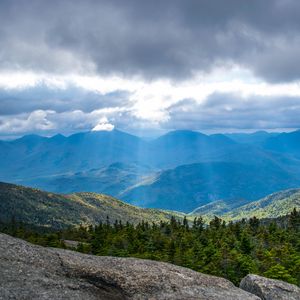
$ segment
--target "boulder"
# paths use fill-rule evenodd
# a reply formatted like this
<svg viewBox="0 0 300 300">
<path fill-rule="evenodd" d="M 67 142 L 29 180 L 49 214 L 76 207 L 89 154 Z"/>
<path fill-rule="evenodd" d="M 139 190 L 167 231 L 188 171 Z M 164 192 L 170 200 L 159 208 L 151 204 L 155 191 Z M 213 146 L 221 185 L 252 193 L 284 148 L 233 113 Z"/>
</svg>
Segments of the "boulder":
<svg viewBox="0 0 300 300">
<path fill-rule="evenodd" d="M 243 278 L 240 284 L 240 288 L 258 296 L 264 300 L 300 300 L 300 288 L 295 285 L 284 282 L 279 280 L 271 279 L 256 275 L 250 274 Z"/>
<path fill-rule="evenodd" d="M 102 299 L 108 300 L 113 299 L 160 299 L 212 299 L 216 300 L 220 299 L 251 300 L 260 298 L 236 287 L 232 283 L 225 279 L 199 273 L 186 268 L 176 266 L 171 264 L 141 259 L 92 256 L 61 249 L 46 248 L 30 244 L 22 240 L 14 238 L 0 233 L 0 299 L 76 299 L 83 299 L 87 300 Z"/>
</svg>

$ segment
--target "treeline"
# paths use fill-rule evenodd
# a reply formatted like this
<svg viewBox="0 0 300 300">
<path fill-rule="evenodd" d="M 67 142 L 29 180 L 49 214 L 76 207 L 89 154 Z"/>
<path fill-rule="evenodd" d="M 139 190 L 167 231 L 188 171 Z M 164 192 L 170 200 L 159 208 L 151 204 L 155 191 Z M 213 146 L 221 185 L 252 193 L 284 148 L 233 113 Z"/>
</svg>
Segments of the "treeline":
<svg viewBox="0 0 300 300">
<path fill-rule="evenodd" d="M 285 218 L 285 222 L 276 223 L 276 221 L 261 221 L 255 217 L 248 220 L 226 223 L 216 216 L 209 224 L 205 225 L 201 217 L 195 219 L 192 225 L 185 219 L 181 222 L 173 218 L 168 222 L 162 222 L 158 224 L 151 224 L 143 222 L 135 226 L 129 223 L 124 224 L 120 221 L 110 222 L 109 217 L 105 222 L 95 226 L 72 228 L 64 231 L 43 233 L 15 222 L 0 226 L 2 231 L 25 239 L 31 242 L 46 246 L 59 247 L 66 247 L 64 240 L 72 240 L 79 241 L 76 250 L 85 253 L 101 255 L 144 258 L 168 262 L 187 267 L 197 271 L 226 278 L 236 284 L 248 273 L 254 273 L 300 285 L 300 213 L 295 209 Z"/>
</svg>

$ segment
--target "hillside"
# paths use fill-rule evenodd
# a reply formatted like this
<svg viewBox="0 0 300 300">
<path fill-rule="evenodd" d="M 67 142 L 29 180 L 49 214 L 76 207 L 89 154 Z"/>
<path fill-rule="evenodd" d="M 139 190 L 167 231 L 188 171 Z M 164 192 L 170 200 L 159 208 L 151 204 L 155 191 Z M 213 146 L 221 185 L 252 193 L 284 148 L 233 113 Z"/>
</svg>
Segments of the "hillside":
<svg viewBox="0 0 300 300">
<path fill-rule="evenodd" d="M 143 209 L 122 202 L 112 197 L 100 194 L 90 193 L 79 193 L 67 195 L 62 195 L 46 192 L 36 189 L 4 183 L 0 183 L 0 222 L 9 222 L 13 219 L 32 225 L 56 228 L 64 228 L 68 226 L 83 224 L 96 224 L 101 221 L 106 222 L 107 215 L 112 223 L 116 220 L 122 220 L 122 222 L 127 222 L 136 223 L 142 221 L 154 222 L 167 221 L 173 214 L 180 218 L 184 216 L 179 213 L 166 212 L 150 209 Z"/>
<path fill-rule="evenodd" d="M 62 174 L 43 176 L 36 178 L 28 178 L 18 180 L 19 184 L 30 186 L 57 193 L 71 193 L 85 191 L 107 194 L 119 198 L 120 193 L 124 192 L 128 187 L 133 186 L 139 183 L 149 176 L 154 171 L 150 168 L 135 164 L 126 164 L 118 162 L 120 163 L 114 163 L 104 167 L 91 169 L 78 172 L 69 172 Z"/>
<path fill-rule="evenodd" d="M 235 133 L 225 134 L 226 136 L 235 141 L 239 143 L 250 144 L 261 144 L 263 143 L 268 139 L 275 136 L 279 135 L 279 133 L 273 132 L 259 131 L 257 131 L 253 133 Z"/>
<path fill-rule="evenodd" d="M 227 213 L 221 215 L 223 219 L 230 220 L 238 220 L 244 218 L 249 218 L 255 216 L 259 218 L 274 218 L 282 216 L 287 214 L 291 212 L 295 208 L 300 209 L 300 189 L 291 189 L 289 190 L 281 191 L 270 195 L 262 199 L 239 207 Z"/>
<path fill-rule="evenodd" d="M 192 215 L 204 215 L 208 217 L 212 217 L 215 215 L 221 215 L 229 211 L 234 207 L 238 207 L 242 205 L 243 203 L 243 201 L 237 201 L 232 205 L 227 203 L 223 200 L 218 200 L 198 207 L 189 214 Z"/>
<path fill-rule="evenodd" d="M 269 151 L 273 151 L 277 153 L 282 153 L 286 155 L 294 157 L 298 159 L 300 158 L 300 130 L 299 130 L 287 133 L 282 133 L 274 137 L 269 138 L 262 144 L 265 149 Z"/>
<path fill-rule="evenodd" d="M 295 189 L 287 190 L 272 194 L 260 200 L 243 205 L 243 200 L 236 202 L 234 206 L 222 200 L 216 201 L 199 207 L 187 215 L 176 211 L 169 211 L 156 209 L 142 208 L 125 203 L 115 198 L 101 194 L 83 192 L 65 195 L 46 192 L 36 189 L 5 183 L 0 183 L 0 222 L 5 223 L 10 222 L 14 219 L 30 225 L 55 228 L 53 229 L 58 229 L 81 224 L 96 224 L 101 221 L 106 222 L 108 215 L 111 223 L 118 219 L 124 222 L 137 223 L 143 221 L 153 222 L 168 221 L 172 215 L 182 220 L 185 215 L 190 222 L 197 216 L 201 215 L 207 223 L 215 214 L 226 220 L 238 220 L 244 218 L 249 218 L 255 216 L 261 218 L 274 218 L 285 215 L 291 212 L 294 207 L 300 209 L 300 189 Z"/>
<path fill-rule="evenodd" d="M 177 168 L 165 171 L 157 175 L 153 180 L 148 183 L 144 183 L 128 190 L 121 198 L 135 205 L 146 207 L 177 210 L 185 212 L 190 212 L 198 207 L 221 199 L 233 207 L 237 203 L 241 205 L 258 199 L 276 191 L 288 188 L 298 187 L 300 183 L 299 179 L 277 165 L 273 163 L 268 163 L 265 161 L 263 169 L 258 165 L 253 165 L 241 163 L 227 162 L 218 162 L 191 164 L 177 167 Z"/>
<path fill-rule="evenodd" d="M 239 147 L 239 145 L 229 138 L 221 134 L 207 135 L 197 132 L 186 130 L 179 130 L 175 131 L 172 131 L 156 139 L 149 144 L 149 154 L 147 160 L 151 165 L 161 168 L 173 168 L 180 165 L 195 163 L 201 161 L 206 161 L 211 157 L 227 153 Z"/>
</svg>

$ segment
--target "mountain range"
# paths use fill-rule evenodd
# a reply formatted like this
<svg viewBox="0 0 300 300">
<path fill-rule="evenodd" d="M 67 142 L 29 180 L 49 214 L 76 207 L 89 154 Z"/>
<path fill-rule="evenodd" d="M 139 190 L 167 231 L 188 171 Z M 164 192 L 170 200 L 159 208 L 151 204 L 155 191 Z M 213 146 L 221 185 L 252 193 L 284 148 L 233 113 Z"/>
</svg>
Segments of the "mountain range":
<svg viewBox="0 0 300 300">
<path fill-rule="evenodd" d="M 51 192 L 61 193 L 88 192 L 105 193 L 139 206 L 167 209 L 189 212 L 201 206 L 220 201 L 232 207 L 259 199 L 271 193 L 285 189 L 300 187 L 300 131 L 281 133 L 258 132 L 253 134 L 219 134 L 207 135 L 197 132 L 185 130 L 172 131 L 156 139 L 148 141 L 133 135 L 117 130 L 110 131 L 97 131 L 77 133 L 70 136 L 56 135 L 50 138 L 36 135 L 28 135 L 12 141 L 0 141 L 0 180 L 47 190 Z"/>
</svg>

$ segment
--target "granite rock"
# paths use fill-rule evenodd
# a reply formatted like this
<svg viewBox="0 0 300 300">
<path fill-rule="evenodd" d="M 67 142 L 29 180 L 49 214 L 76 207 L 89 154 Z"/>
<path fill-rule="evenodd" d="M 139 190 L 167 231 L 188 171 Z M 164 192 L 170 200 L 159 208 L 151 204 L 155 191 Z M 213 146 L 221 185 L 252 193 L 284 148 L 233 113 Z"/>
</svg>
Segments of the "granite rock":
<svg viewBox="0 0 300 300">
<path fill-rule="evenodd" d="M 264 300 L 300 300 L 300 288 L 295 285 L 291 284 L 278 280 L 271 279 L 256 275 L 250 274 L 243 278 L 240 284 L 240 288 L 244 289 L 244 290 L 249 292 L 258 296 Z"/>
<path fill-rule="evenodd" d="M 106 257 L 87 255 L 67 250 L 49 248 L 33 245 L 22 240 L 14 238 L 4 234 L 0 234 L 0 299 L 58 299 L 83 299 L 88 300 L 101 299 L 105 300 L 116 299 L 160 299 L 215 299 L 255 300 L 260 298 L 234 286 L 229 280 L 199 273 L 186 268 L 176 266 L 171 264 L 141 259 L 127 258 Z"/>
</svg>

